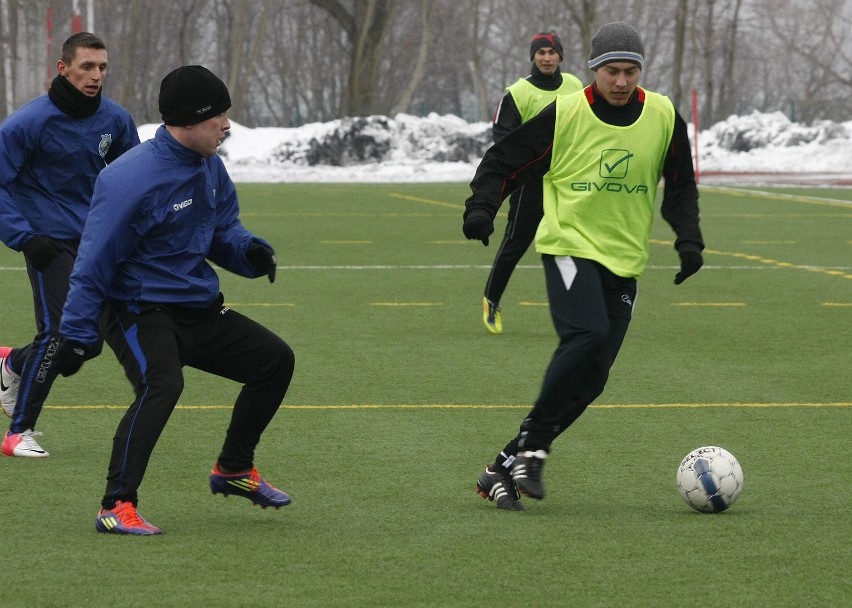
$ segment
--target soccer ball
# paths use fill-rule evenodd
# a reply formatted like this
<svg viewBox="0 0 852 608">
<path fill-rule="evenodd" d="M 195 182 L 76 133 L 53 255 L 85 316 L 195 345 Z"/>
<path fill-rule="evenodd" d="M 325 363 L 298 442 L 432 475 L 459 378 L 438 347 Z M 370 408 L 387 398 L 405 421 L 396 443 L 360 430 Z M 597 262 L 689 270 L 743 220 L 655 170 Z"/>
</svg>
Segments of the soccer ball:
<svg viewBox="0 0 852 608">
<path fill-rule="evenodd" d="M 687 455 L 680 464 L 677 473 L 677 486 L 685 502 L 698 511 L 712 513 L 724 511 L 736 501 L 743 488 L 743 474 L 740 464 L 732 454 L 723 448 L 715 446 L 706 446 L 694 450 Z"/>
</svg>

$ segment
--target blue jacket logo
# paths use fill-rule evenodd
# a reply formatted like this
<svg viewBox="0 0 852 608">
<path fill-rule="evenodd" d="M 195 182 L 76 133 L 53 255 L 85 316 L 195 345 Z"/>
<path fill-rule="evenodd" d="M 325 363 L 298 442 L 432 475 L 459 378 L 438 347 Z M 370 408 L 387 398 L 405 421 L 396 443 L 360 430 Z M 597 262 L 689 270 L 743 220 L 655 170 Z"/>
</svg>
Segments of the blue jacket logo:
<svg viewBox="0 0 852 608">
<path fill-rule="evenodd" d="M 105 158 L 111 145 L 112 141 L 112 135 L 108 133 L 109 134 L 102 134 L 100 142 L 98 146 L 98 152 L 102 159 Z"/>
</svg>

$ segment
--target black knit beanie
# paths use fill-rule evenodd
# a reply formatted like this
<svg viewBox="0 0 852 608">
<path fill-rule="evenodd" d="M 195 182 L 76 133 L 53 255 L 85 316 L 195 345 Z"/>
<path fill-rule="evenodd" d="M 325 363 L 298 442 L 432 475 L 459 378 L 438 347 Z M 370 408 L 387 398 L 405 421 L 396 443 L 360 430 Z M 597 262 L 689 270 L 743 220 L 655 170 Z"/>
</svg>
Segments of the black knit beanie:
<svg viewBox="0 0 852 608">
<path fill-rule="evenodd" d="M 530 46 L 530 60 L 532 61 L 537 51 L 541 48 L 545 48 L 549 47 L 554 49 L 559 55 L 561 61 L 563 58 L 563 47 L 559 36 L 553 32 L 542 32 L 533 36 Z"/>
<path fill-rule="evenodd" d="M 638 33 L 633 26 L 624 21 L 605 23 L 594 35 L 592 39 L 588 65 L 590 70 L 596 70 L 607 63 L 624 61 L 635 63 L 642 69 L 644 61 L 644 46 Z"/>
<path fill-rule="evenodd" d="M 164 124 L 175 126 L 185 126 L 199 123 L 222 113 L 231 108 L 231 100 L 226 86 L 221 79 L 201 65 L 189 65 L 177 68 L 165 76 L 161 83 L 159 97 L 159 108 Z"/>
</svg>

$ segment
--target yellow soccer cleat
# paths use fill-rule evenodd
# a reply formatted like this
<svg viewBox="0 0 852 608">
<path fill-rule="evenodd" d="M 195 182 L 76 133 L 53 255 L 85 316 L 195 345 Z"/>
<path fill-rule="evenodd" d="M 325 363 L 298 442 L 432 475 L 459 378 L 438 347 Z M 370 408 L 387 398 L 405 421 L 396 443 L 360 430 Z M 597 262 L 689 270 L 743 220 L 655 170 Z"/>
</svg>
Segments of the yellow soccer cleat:
<svg viewBox="0 0 852 608">
<path fill-rule="evenodd" d="M 502 334 L 502 321 L 500 308 L 485 297 L 483 299 L 483 322 L 490 333 L 495 334 Z"/>
</svg>

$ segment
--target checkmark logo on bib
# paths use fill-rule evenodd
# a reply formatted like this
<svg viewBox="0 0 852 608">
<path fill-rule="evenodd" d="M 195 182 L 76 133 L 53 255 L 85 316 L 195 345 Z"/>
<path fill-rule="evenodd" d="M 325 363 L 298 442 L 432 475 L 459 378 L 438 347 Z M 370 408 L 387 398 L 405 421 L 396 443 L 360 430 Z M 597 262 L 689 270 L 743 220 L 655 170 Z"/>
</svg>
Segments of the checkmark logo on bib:
<svg viewBox="0 0 852 608">
<path fill-rule="evenodd" d="M 622 149 L 606 149 L 601 152 L 599 171 L 599 175 L 604 178 L 609 178 L 622 179 L 626 177 L 630 159 L 634 156 L 630 151 Z"/>
</svg>

